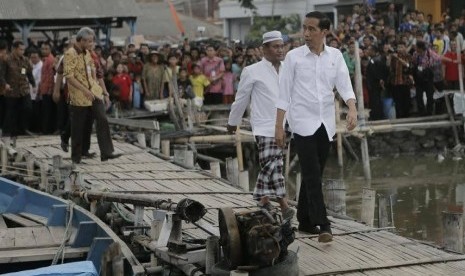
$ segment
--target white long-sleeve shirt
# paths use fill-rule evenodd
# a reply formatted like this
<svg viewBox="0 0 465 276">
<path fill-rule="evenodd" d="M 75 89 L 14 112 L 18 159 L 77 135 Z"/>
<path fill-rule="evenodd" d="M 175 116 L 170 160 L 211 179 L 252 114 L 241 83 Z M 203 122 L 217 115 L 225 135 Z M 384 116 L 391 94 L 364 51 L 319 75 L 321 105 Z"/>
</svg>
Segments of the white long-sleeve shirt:
<svg viewBox="0 0 465 276">
<path fill-rule="evenodd" d="M 326 129 L 330 142 L 336 131 L 335 119 L 334 90 L 335 87 L 345 102 L 350 99 L 355 99 L 355 95 L 350 80 L 348 69 L 345 63 L 341 52 L 337 49 L 325 45 L 323 50 L 318 56 L 309 50 L 308 46 L 304 45 L 291 51 L 287 54 L 282 67 L 279 80 L 280 92 L 276 107 L 287 112 L 287 117 L 291 130 L 295 133 L 302 136 L 309 136 L 314 134 L 319 127 L 323 124 Z"/>
<path fill-rule="evenodd" d="M 229 125 L 236 126 L 240 124 L 245 110 L 251 102 L 251 125 L 254 136 L 275 137 L 275 126 L 277 110 L 276 109 L 276 103 L 279 92 L 279 78 L 278 73 L 272 63 L 264 58 L 261 61 L 246 67 L 242 71 L 235 100 L 231 107 L 228 123 Z"/>
</svg>

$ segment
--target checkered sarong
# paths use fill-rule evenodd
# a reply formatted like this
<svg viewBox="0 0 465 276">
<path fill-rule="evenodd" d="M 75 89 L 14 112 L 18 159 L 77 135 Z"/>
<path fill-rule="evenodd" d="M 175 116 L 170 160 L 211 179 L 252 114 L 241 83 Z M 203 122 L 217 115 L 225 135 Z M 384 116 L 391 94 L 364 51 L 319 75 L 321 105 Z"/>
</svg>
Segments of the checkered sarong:
<svg viewBox="0 0 465 276">
<path fill-rule="evenodd" d="M 268 196 L 274 198 L 282 198 L 286 195 L 283 172 L 283 152 L 282 148 L 278 147 L 274 138 L 270 137 L 256 136 L 259 153 L 259 162 L 261 169 L 258 175 L 253 196 L 255 200 L 259 200 L 264 196 Z"/>
</svg>

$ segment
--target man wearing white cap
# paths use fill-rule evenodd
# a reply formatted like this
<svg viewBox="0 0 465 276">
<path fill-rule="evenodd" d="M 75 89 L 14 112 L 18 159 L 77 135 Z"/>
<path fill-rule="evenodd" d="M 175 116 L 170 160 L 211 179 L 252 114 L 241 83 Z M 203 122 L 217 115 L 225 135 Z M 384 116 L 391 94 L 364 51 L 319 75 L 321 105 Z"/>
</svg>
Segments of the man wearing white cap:
<svg viewBox="0 0 465 276">
<path fill-rule="evenodd" d="M 355 105 L 355 96 L 351 84 L 348 70 L 341 53 L 338 49 L 325 45 L 325 39 L 330 27 L 330 21 L 322 12 L 311 12 L 306 15 L 303 26 L 303 35 L 307 44 L 292 50 L 287 54 L 279 80 L 280 90 L 279 98 L 277 102 L 276 139 L 278 145 L 284 146 L 284 131 L 282 125 L 286 111 L 288 121 L 294 135 L 294 140 L 302 173 L 302 181 L 298 200 L 297 217 L 299 224 L 299 231 L 314 234 L 319 234 L 318 242 L 330 242 L 333 238 L 323 198 L 321 180 L 331 141 L 336 131 L 335 119 L 334 88 L 336 89 L 349 108 L 347 116 L 347 129 L 351 130 L 356 126 L 357 112 Z"/>
<path fill-rule="evenodd" d="M 259 161 L 261 169 L 258 175 L 253 197 L 259 201 L 258 205 L 266 209 L 271 209 L 270 197 L 277 199 L 280 205 L 284 220 L 291 220 L 295 214 L 295 210 L 289 207 L 287 201 L 283 173 L 283 150 L 276 144 L 274 136 L 275 130 L 276 110 L 275 105 L 278 98 L 279 88 L 279 74 L 282 60 L 284 59 L 284 46 L 282 36 L 279 31 L 272 31 L 263 34 L 263 48 L 264 58 L 259 62 L 244 68 L 241 75 L 236 96 L 235 101 L 232 105 L 227 128 L 230 133 L 234 133 L 241 122 L 245 110 L 251 102 L 251 121 L 252 130 L 257 142 L 259 151 Z"/>
</svg>

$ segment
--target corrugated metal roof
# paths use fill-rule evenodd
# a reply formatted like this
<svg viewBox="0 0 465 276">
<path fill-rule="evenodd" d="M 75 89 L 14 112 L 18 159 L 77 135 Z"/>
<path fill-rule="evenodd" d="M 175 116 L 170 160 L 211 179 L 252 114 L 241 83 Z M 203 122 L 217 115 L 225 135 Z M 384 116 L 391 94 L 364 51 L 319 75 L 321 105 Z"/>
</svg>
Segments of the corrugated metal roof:
<svg viewBox="0 0 465 276">
<path fill-rule="evenodd" d="M 147 39 L 159 39 L 169 37 L 180 37 L 180 33 L 173 20 L 167 3 L 138 3 L 141 14 L 137 20 L 137 28 L 136 33 L 144 35 Z M 202 36 L 210 37 L 223 36 L 223 32 L 222 28 L 213 24 L 181 14 L 178 15 L 185 29 L 185 35 L 192 39 L 198 36 L 197 27 L 203 25 L 206 29 Z M 116 29 L 112 31 L 112 35 L 117 36 L 128 36 L 129 34 L 127 28 L 120 29 Z"/>
<path fill-rule="evenodd" d="M 140 13 L 138 6 L 134 0 L 0 0 L 0 20 L 35 20 L 66 19 L 106 18 L 111 17 L 137 17 Z"/>
</svg>

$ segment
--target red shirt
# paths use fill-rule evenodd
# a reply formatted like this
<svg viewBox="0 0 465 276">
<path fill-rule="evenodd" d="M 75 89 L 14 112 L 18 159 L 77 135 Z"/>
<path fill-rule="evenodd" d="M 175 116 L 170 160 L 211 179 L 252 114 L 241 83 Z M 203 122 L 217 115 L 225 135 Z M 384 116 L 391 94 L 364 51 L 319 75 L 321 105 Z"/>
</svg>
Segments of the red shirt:
<svg viewBox="0 0 465 276">
<path fill-rule="evenodd" d="M 128 67 L 128 71 L 131 73 L 137 74 L 141 74 L 143 69 L 144 64 L 141 62 L 137 62 L 137 61 L 134 63 L 129 62 L 127 65 Z"/>
<path fill-rule="evenodd" d="M 53 55 L 49 54 L 48 56 L 43 59 L 43 66 L 41 72 L 41 79 L 39 84 L 38 91 L 40 95 L 51 95 L 53 91 L 54 83 L 54 68 L 55 59 Z"/>
<path fill-rule="evenodd" d="M 130 91 L 132 85 L 132 81 L 129 75 L 125 73 L 115 75 L 112 79 L 112 82 L 114 85 L 119 87 L 120 94 L 119 99 L 121 101 L 125 101 L 125 102 L 129 101 Z"/>
<path fill-rule="evenodd" d="M 448 81 L 458 81 L 459 79 L 459 75 L 458 64 L 453 62 L 444 62 L 445 68 L 445 80 Z M 455 52 L 448 51 L 444 56 L 444 57 L 449 58 L 453 60 L 457 60 L 457 53 Z M 465 56 L 461 54 L 461 63 L 462 61 L 461 67 L 465 62 Z"/>
</svg>

